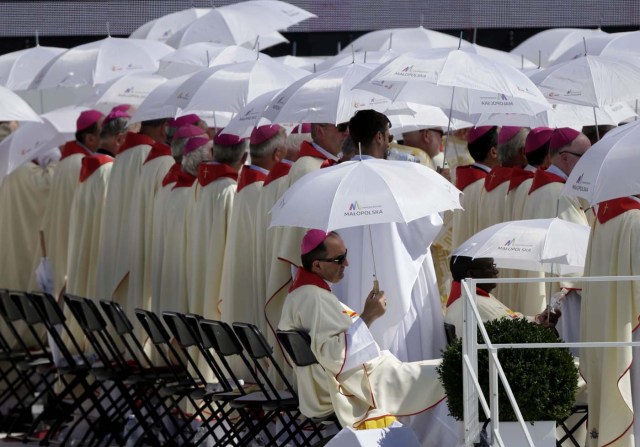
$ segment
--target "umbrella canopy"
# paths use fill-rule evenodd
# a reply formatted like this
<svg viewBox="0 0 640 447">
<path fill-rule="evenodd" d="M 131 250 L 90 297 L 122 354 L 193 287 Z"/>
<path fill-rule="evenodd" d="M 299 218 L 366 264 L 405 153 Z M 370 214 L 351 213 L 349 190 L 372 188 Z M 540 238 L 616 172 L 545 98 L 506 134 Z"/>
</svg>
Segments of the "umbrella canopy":
<svg viewBox="0 0 640 447">
<path fill-rule="evenodd" d="M 493 258 L 498 267 L 545 272 L 563 275 L 583 272 L 590 231 L 590 227 L 577 224 L 557 218 L 550 219 L 537 219 L 513 221 L 496 224 L 477 233 L 458 247 L 452 254 L 458 256 L 466 256 L 474 258 Z"/>
<path fill-rule="evenodd" d="M 577 43 L 582 43 L 583 37 L 606 34 L 600 30 L 564 28 L 556 28 L 543 31 L 527 39 L 510 52 L 517 55 L 522 55 L 531 61 L 538 62 L 540 66 L 546 67 L 556 61 L 558 57 L 570 48 Z"/>
<path fill-rule="evenodd" d="M 261 59 L 251 61 L 225 65 L 202 70 L 192 75 L 181 84 L 168 100 L 182 109 L 197 110 L 205 110 L 229 112 L 238 112 L 250 101 L 264 93 L 288 86 L 309 73 L 303 70 L 285 66 L 269 59 Z"/>
<path fill-rule="evenodd" d="M 122 104 L 128 104 L 138 107 L 143 101 L 155 88 L 164 83 L 167 79 L 161 76 L 148 73 L 133 73 L 113 80 L 96 88 L 95 92 L 84 103 L 90 107 L 95 107 L 104 112 L 108 112 L 113 107 Z"/>
<path fill-rule="evenodd" d="M 171 47 L 159 42 L 147 40 L 115 38 L 108 38 L 75 47 L 61 54 L 40 71 L 31 84 L 29 89 L 41 89 L 65 87 L 93 86 L 105 83 L 129 73 L 143 71 L 154 71 L 158 69 L 158 60 L 173 51 Z"/>
<path fill-rule="evenodd" d="M 339 66 L 353 63 L 368 64 L 379 64 L 393 59 L 401 54 L 394 50 L 386 50 L 382 51 L 368 51 L 348 53 L 341 53 L 335 56 L 331 57 L 316 65 L 316 71 L 320 71 Z"/>
<path fill-rule="evenodd" d="M 146 23 L 131 33 L 130 38 L 152 40 L 164 42 L 177 32 L 212 10 L 209 8 L 192 8 L 168 14 Z"/>
<path fill-rule="evenodd" d="M 322 62 L 328 58 L 325 56 L 303 56 L 305 57 L 298 56 L 286 55 L 284 56 L 275 57 L 274 60 L 278 61 L 286 65 L 306 70 L 310 72 L 317 71 L 317 66 Z M 314 71 L 314 66 L 316 68 Z"/>
<path fill-rule="evenodd" d="M 168 103 L 170 97 L 175 91 L 188 77 L 187 75 L 171 79 L 155 87 L 140 104 L 131 119 L 131 122 L 138 122 L 163 118 L 175 117 L 183 110 L 175 104 Z"/>
<path fill-rule="evenodd" d="M 452 110 L 464 114 L 458 118 L 467 119 L 467 115 L 478 113 L 513 113 L 536 114 L 551 107 L 535 85 L 519 70 L 474 53 L 474 50 L 431 49 L 403 54 L 373 70 L 357 87 L 397 100 L 402 100 L 440 107 L 448 111 Z"/>
<path fill-rule="evenodd" d="M 391 100 L 381 95 L 359 90 L 353 88 L 358 84 L 372 71 L 370 66 L 359 64 L 349 64 L 309 75 L 299 80 L 283 90 L 273 101 L 264 114 L 265 118 L 273 123 L 339 123 L 348 121 L 359 109 L 374 109 L 381 112 L 385 111 L 391 103 Z"/>
<path fill-rule="evenodd" d="M 441 108 L 419 104 L 398 102 L 388 108 L 385 113 L 391 122 L 392 126 L 390 130 L 394 136 L 401 138 L 402 133 L 409 132 L 425 128 L 439 128 L 445 131 L 449 125 L 448 117 Z"/>
<path fill-rule="evenodd" d="M 322 229 L 326 231 L 370 224 L 401 222 L 405 223 L 446 210 L 460 208 L 459 196 L 461 192 L 444 178 L 426 166 L 411 162 L 373 159 L 347 162 L 309 173 L 296 182 L 276 203 L 271 210 L 271 226 L 291 226 Z M 430 191 L 429 198 L 416 200 L 416 190 Z"/>
<path fill-rule="evenodd" d="M 84 107 L 71 107 L 50 112 L 42 115 L 42 122 L 32 122 L 23 124 L 13 133 L 0 143 L 0 177 L 7 175 L 26 162 L 68 141 L 73 140 L 76 129 L 76 121 L 80 113 L 88 108 Z"/>
<path fill-rule="evenodd" d="M 213 42 L 230 45 L 235 45 L 255 41 L 258 36 L 285 29 L 300 22 L 316 16 L 301 8 L 278 0 L 250 0 L 216 8 L 191 23 L 170 38 L 167 43 L 177 48 L 196 42 Z"/>
<path fill-rule="evenodd" d="M 640 157 L 638 151 L 638 141 L 640 141 L 640 122 L 634 121 L 609 132 L 583 155 L 573 169 L 566 182 L 562 194 L 570 196 L 576 196 L 584 198 L 592 205 L 608 200 L 631 195 L 640 194 Z"/>
<path fill-rule="evenodd" d="M 585 37 L 583 41 L 577 42 L 558 57 L 552 65 L 570 61 L 586 55 L 601 55 L 606 46 L 614 39 L 626 33 L 615 33 L 609 34 L 604 33 L 600 34 L 596 34 L 588 37 Z"/>
<path fill-rule="evenodd" d="M 230 134 L 242 137 L 249 137 L 254 127 L 271 123 L 262 116 L 274 97 L 282 91 L 281 89 L 267 92 L 257 97 L 251 101 L 236 114 L 229 122 L 222 132 L 224 134 Z"/>
<path fill-rule="evenodd" d="M 30 107 L 28 103 L 8 88 L 0 86 L 0 121 L 35 121 L 40 122 L 41 120 L 37 113 Z"/>
<path fill-rule="evenodd" d="M 204 68 L 222 65 L 256 60 L 258 56 L 256 51 L 235 45 L 225 45 L 208 42 L 201 42 L 182 47 L 164 57 L 160 61 L 160 66 L 157 73 L 168 78 L 172 78 L 197 72 Z M 270 57 L 261 53 L 259 57 L 266 60 Z"/>
<path fill-rule="evenodd" d="M 341 51 L 341 55 L 353 51 L 357 52 L 372 51 L 383 51 L 391 49 L 400 53 L 429 48 L 457 48 L 460 43 L 460 38 L 436 31 L 424 28 L 422 26 L 414 28 L 395 28 L 379 30 L 370 32 L 356 39 L 347 47 Z M 468 42 L 464 41 L 462 42 L 468 45 Z"/>
<path fill-rule="evenodd" d="M 595 107 L 599 107 L 635 98 L 640 97 L 640 67 L 616 57 L 604 56 L 592 56 L 588 55 L 565 63 L 558 64 L 531 75 L 531 79 L 550 102 L 574 104 Z"/>
<path fill-rule="evenodd" d="M 47 63 L 57 56 L 68 50 L 63 48 L 36 46 L 36 47 L 5 54 L 0 57 L 0 85 L 4 86 L 14 91 L 27 89 L 35 76 Z"/>
</svg>

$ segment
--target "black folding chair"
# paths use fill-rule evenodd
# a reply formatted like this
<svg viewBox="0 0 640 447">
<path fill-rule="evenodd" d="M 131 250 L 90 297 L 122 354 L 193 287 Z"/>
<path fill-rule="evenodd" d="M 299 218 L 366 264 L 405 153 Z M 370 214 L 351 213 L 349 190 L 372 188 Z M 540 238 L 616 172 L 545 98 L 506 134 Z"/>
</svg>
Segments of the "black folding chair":
<svg viewBox="0 0 640 447">
<path fill-rule="evenodd" d="M 588 420 L 588 406 L 585 404 L 576 404 L 572 409 L 571 415 L 566 419 L 557 423 L 557 425 L 563 430 L 564 434 L 556 442 L 557 447 L 561 447 L 565 441 L 569 440 L 575 447 L 580 447 L 581 445 L 575 438 L 574 433 Z M 581 414 L 577 421 L 575 420 L 570 421 L 571 417 L 578 414 Z"/>
<path fill-rule="evenodd" d="M 268 343 L 264 336 L 254 324 L 237 322 L 233 324 L 233 329 L 238 339 L 251 360 L 262 392 L 271 399 L 271 403 L 263 407 L 268 410 L 275 410 L 286 414 L 288 423 L 284 426 L 292 435 L 292 440 L 298 445 L 312 445 L 311 440 L 315 438 L 322 439 L 322 435 L 319 427 L 312 419 L 304 417 L 299 410 L 298 397 L 295 390 L 272 355 L 273 349 Z M 278 389 L 270 378 L 262 362 L 267 361 L 284 385 L 285 389 Z M 310 436 L 305 435 L 306 427 L 311 431 Z M 303 420 L 299 423 L 298 419 L 302 416 Z"/>
</svg>

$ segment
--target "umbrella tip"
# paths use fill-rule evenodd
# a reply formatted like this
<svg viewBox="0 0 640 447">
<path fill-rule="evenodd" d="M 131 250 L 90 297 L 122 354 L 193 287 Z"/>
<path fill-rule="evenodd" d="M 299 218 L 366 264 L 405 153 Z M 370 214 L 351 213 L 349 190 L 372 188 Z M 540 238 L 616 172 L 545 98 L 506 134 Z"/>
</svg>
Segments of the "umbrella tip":
<svg viewBox="0 0 640 447">
<path fill-rule="evenodd" d="M 107 20 L 106 25 L 107 37 L 109 38 L 111 37 L 110 32 L 110 24 Z"/>
<path fill-rule="evenodd" d="M 462 48 L 461 47 L 461 44 L 463 37 L 464 32 L 462 31 L 461 30 L 459 38 L 459 42 L 458 49 Z"/>
</svg>

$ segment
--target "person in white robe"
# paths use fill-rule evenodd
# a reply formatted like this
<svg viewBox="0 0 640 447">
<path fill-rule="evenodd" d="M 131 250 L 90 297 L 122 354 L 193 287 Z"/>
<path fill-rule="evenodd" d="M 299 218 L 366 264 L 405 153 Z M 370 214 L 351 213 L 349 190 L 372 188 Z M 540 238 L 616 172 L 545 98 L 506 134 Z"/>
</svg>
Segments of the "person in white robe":
<svg viewBox="0 0 640 447">
<path fill-rule="evenodd" d="M 190 227 L 188 267 L 189 272 L 188 285 L 189 308 L 191 312 L 213 319 L 220 320 L 222 316 L 221 287 L 223 267 L 227 261 L 225 249 L 236 192 L 238 174 L 248 155 L 249 141 L 230 134 L 218 134 L 213 141 L 213 161 L 200 164 L 197 182 L 194 187 L 194 208 L 193 221 Z"/>
<path fill-rule="evenodd" d="M 386 293 L 371 291 L 365 300 L 365 305 L 360 315 L 339 301 L 331 291 L 331 285 L 340 281 L 348 264 L 346 245 L 336 233 L 325 233 L 319 230 L 310 230 L 304 237 L 301 248 L 302 264 L 286 298 L 278 328 L 282 330 L 301 330 L 309 333 L 311 346 L 319 364 L 296 369 L 296 374 L 301 412 L 309 417 L 324 416 L 334 411 L 342 425 L 358 429 L 386 427 L 398 417 L 424 412 L 446 398 L 435 372 L 439 360 L 406 363 L 400 361 L 391 354 L 380 350 L 367 328 L 385 313 L 387 306 Z"/>
<path fill-rule="evenodd" d="M 115 159 L 111 173 L 101 228 L 98 269 L 97 276 L 97 294 L 100 299 L 113 300 L 121 305 L 127 315 L 134 315 L 134 303 L 128 303 L 128 278 L 132 257 L 132 228 L 134 224 L 131 213 L 131 205 L 135 183 L 141 174 L 142 166 L 154 144 L 165 140 L 165 119 L 141 122 L 140 133 L 129 132 Z"/>
<path fill-rule="evenodd" d="M 200 164 L 212 158 L 211 149 L 212 145 L 207 135 L 201 134 L 189 138 L 185 146 L 181 166 L 181 170 L 177 180 L 171 190 L 163 200 L 160 219 L 162 220 L 162 251 L 161 274 L 159 280 L 158 295 L 152 298 L 152 310 L 159 314 L 167 310 L 185 313 L 190 311 L 188 296 L 189 262 L 190 248 L 189 244 L 192 227 L 196 189 L 193 187 L 198 178 Z"/>
<path fill-rule="evenodd" d="M 241 321 L 257 324 L 263 320 L 264 308 L 256 298 L 257 282 L 253 263 L 249 261 L 255 258 L 256 244 L 256 223 L 258 202 L 264 182 L 271 169 L 284 158 L 286 151 L 285 147 L 286 133 L 283 127 L 276 125 L 265 125 L 254 129 L 250 138 L 250 154 L 251 164 L 243 166 L 239 176 L 236 195 L 234 200 L 225 250 L 225 261 L 220 295 L 222 302 L 221 308 L 223 320 L 229 323 Z M 262 323 L 262 329 L 266 329 Z"/>
<path fill-rule="evenodd" d="M 81 112 L 76 123 L 76 140 L 66 143 L 61 151 L 61 157 L 56 167 L 51 187 L 51 193 L 45 207 L 44 215 L 40 229 L 44 233 L 43 241 L 47 256 L 51 264 L 53 289 L 52 294 L 55 298 L 59 298 L 64 290 L 67 275 L 66 271 L 68 263 L 69 223 L 71 205 L 80 174 L 82 157 L 93 154 L 99 147 L 101 126 L 105 115 L 95 109 Z M 39 246 L 34 253 L 35 257 L 33 272 L 39 264 L 42 257 L 42 251 Z M 36 288 L 35 281 L 30 288 Z"/>
<path fill-rule="evenodd" d="M 451 269 L 454 280 L 448 301 L 445 316 L 445 322 L 455 326 L 456 337 L 461 338 L 464 333 L 464 327 L 463 312 L 464 302 L 461 298 L 462 294 L 461 281 L 466 278 L 484 279 L 489 278 L 497 278 L 499 271 L 495 266 L 493 258 L 478 258 L 474 259 L 464 256 L 452 256 L 451 261 Z M 497 283 L 481 283 L 476 285 L 475 298 L 479 313 L 483 322 L 504 318 L 524 318 L 531 322 L 535 322 L 550 328 L 555 327 L 561 315 L 561 311 L 542 312 L 533 316 L 526 316 L 521 313 L 512 310 L 501 300 L 491 293 L 496 287 Z"/>
<path fill-rule="evenodd" d="M 640 370 L 636 358 L 640 353 L 639 347 L 627 347 L 613 348 L 599 347 L 580 349 L 580 371 L 588 386 L 588 426 L 589 434 L 586 445 L 590 447 L 608 446 L 628 447 L 640 444 L 640 430 L 638 426 L 640 415 Z M 640 275 L 640 200 L 636 195 L 605 201 L 598 205 L 597 220 L 591 232 L 585 267 L 584 276 L 613 276 Z M 583 282 L 581 305 L 581 342 L 639 342 L 638 330 L 640 318 L 640 281 Z"/>
<path fill-rule="evenodd" d="M 34 161 L 28 161 L 5 177 L 0 188 L 0 205 L 4 211 L 0 216 L 0 245 L 2 252 L 0 263 L 3 272 L 0 287 L 12 290 L 27 291 L 35 276 L 33 266 L 33 253 L 40 252 L 39 260 L 43 255 L 41 251 L 39 234 L 47 202 L 50 198 L 56 164 L 40 165 Z M 37 346 L 31 333 L 23 322 L 18 322 L 16 327 L 21 336 L 28 346 Z M 0 328 L 11 347 L 18 349 L 20 345 L 13 334 L 7 329 L 3 319 Z M 39 333 L 44 337 L 44 331 Z"/>
<path fill-rule="evenodd" d="M 358 267 L 350 269 L 343 280 L 334 287 L 334 294 L 347 306 L 356 310 L 366 304 L 361 301 L 371 287 L 374 274 L 380 285 L 390 295 L 388 311 L 370 328 L 373 338 L 382 349 L 387 349 L 397 358 L 403 361 L 416 361 L 439 358 L 441 350 L 446 346 L 442 307 L 430 246 L 442 228 L 442 219 L 436 214 L 405 224 L 395 223 L 347 228 L 340 230 L 341 237 L 351 249 L 350 256 Z M 385 115 L 372 110 L 361 110 L 349 122 L 350 135 L 355 145 L 360 147 L 362 155 L 355 155 L 352 160 L 361 160 L 369 158 L 383 158 L 389 145 L 390 138 L 389 121 Z M 419 415 L 406 422 L 413 427 L 430 427 L 432 442 L 446 443 L 446 439 L 453 440 L 455 423 L 448 416 L 444 403 L 428 415 Z M 375 259 L 376 272 L 371 258 Z"/>
<path fill-rule="evenodd" d="M 555 130 L 550 140 L 549 146 L 550 166 L 545 170 L 536 170 L 523 210 L 522 219 L 540 219 L 557 217 L 577 224 L 588 225 L 587 218 L 576 197 L 561 196 L 564 183 L 580 158 L 590 147 L 590 142 L 582 133 L 569 128 L 561 128 Z M 547 306 L 547 297 L 564 287 L 570 291 L 562 303 L 561 309 L 564 316 L 559 325 L 558 330 L 565 341 L 579 341 L 580 308 L 578 287 L 573 281 L 561 284 L 527 283 L 518 284 L 513 299 L 517 300 L 514 304 L 514 309 L 529 315 L 542 311 Z M 523 272 L 523 277 L 535 278 L 545 276 L 540 272 Z"/>
<path fill-rule="evenodd" d="M 292 269 L 299 267 L 300 251 L 300 243 L 304 234 L 304 229 L 279 227 L 271 230 L 271 243 L 274 248 L 271 256 L 270 269 L 267 282 L 266 299 L 264 310 L 268 328 L 266 336 L 269 343 L 273 346 L 276 359 L 284 359 L 284 351 L 280 345 L 275 333 L 288 287 L 292 280 Z M 311 142 L 303 141 L 300 147 L 299 157 L 293 165 L 286 178 L 286 188 L 290 187 L 299 179 L 309 172 L 338 163 L 342 145 L 347 135 L 348 123 L 341 123 L 337 125 L 329 123 L 311 123 Z M 291 368 L 284 370 L 288 374 L 292 374 Z M 272 378 L 277 379 L 274 374 Z"/>
<path fill-rule="evenodd" d="M 458 166 L 456 170 L 456 186 L 463 194 L 461 201 L 462 210 L 455 210 L 453 214 L 452 247 L 457 247 L 477 232 L 479 227 L 478 217 L 479 211 L 479 205 L 485 178 L 494 167 L 499 166 L 497 146 L 498 129 L 494 126 L 483 126 L 470 129 L 467 134 L 469 152 L 475 161 L 472 165 Z"/>
</svg>

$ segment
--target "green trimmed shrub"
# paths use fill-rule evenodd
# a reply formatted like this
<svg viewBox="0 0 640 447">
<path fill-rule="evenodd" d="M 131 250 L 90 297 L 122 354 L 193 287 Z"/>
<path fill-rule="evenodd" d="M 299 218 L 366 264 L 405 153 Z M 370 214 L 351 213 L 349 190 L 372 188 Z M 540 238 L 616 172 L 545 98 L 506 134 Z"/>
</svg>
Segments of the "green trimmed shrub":
<svg viewBox="0 0 640 447">
<path fill-rule="evenodd" d="M 567 348 L 548 348 L 546 349 L 500 349 L 497 354 L 523 416 L 526 421 L 552 420 L 560 421 L 569 416 L 574 403 L 578 380 L 578 373 L 573 357 Z M 560 341 L 553 331 L 522 319 L 503 318 L 485 323 L 487 332 L 493 344 L 508 343 L 550 343 Z M 462 342 L 459 338 L 443 352 L 442 362 L 437 371 L 447 395 L 450 414 L 457 420 L 463 420 L 463 381 Z M 478 377 L 483 393 L 489 402 L 489 363 L 487 350 L 478 350 Z M 517 421 L 516 416 L 499 379 L 499 408 L 501 421 Z M 479 408 L 480 418 L 485 419 L 484 412 Z M 478 330 L 478 343 L 484 342 Z"/>
</svg>

